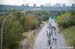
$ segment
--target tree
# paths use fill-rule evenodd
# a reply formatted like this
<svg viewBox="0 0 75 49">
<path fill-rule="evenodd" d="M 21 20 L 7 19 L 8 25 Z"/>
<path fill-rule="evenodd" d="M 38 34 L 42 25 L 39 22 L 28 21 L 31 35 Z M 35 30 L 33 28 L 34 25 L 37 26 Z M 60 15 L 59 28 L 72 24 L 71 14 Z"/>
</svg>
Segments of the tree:
<svg viewBox="0 0 75 49">
<path fill-rule="evenodd" d="M 71 27 L 69 26 L 74 26 L 75 24 L 75 16 L 74 16 L 69 12 L 66 13 L 61 15 L 57 17 L 57 20 L 58 24 L 64 28 Z"/>
<path fill-rule="evenodd" d="M 3 27 L 4 29 L 3 29 L 3 49 L 17 49 L 17 47 L 19 45 L 19 42 L 23 39 L 23 36 L 22 33 L 24 32 L 23 27 L 20 21 L 22 20 L 20 18 L 22 16 L 18 17 L 18 15 L 16 16 L 15 15 L 12 15 L 6 21 L 4 25 L 4 27 Z M 18 18 L 17 17 L 18 17 Z"/>
<path fill-rule="evenodd" d="M 32 23 L 32 29 L 35 29 L 40 25 L 38 19 L 34 19 Z"/>
<path fill-rule="evenodd" d="M 29 28 L 30 29 L 31 28 L 34 17 L 34 16 L 29 15 L 28 17 L 27 15 L 27 20 Z"/>
</svg>

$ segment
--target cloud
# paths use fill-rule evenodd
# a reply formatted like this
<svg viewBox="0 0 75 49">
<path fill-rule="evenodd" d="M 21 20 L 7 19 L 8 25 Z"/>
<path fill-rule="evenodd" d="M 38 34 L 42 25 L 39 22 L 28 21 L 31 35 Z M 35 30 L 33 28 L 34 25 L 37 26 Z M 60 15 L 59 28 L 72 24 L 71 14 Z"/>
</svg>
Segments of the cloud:
<svg viewBox="0 0 75 49">
<path fill-rule="evenodd" d="M 71 3 L 75 3 L 75 0 L 1 0 L 0 3 L 1 4 L 5 4 L 16 5 L 27 4 L 28 2 L 29 5 L 33 5 L 35 3 L 38 5 L 49 3 L 53 4 L 51 5 L 58 3 L 64 3 L 68 5 L 73 4 Z"/>
<path fill-rule="evenodd" d="M 64 3 L 68 5 L 72 5 L 70 4 L 75 3 L 75 0 L 27 0 L 26 2 L 26 0 L 23 2 L 30 4 L 28 5 L 33 5 L 35 3 L 38 5 L 42 4 L 51 3 L 52 5 L 58 3 L 62 3 L 60 4 Z"/>
<path fill-rule="evenodd" d="M 22 4 L 22 0 L 1 0 L 0 3 L 1 4 L 7 4 L 14 5 L 18 5 Z"/>
</svg>

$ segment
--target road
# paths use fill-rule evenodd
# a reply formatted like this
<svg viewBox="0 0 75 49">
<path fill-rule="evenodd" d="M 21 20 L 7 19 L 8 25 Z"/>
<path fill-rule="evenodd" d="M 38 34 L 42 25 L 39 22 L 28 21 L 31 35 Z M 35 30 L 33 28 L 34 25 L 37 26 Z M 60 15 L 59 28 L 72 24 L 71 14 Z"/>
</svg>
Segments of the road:
<svg viewBox="0 0 75 49">
<path fill-rule="evenodd" d="M 48 41 L 47 32 L 49 24 L 44 23 L 45 25 L 44 26 L 39 33 L 35 41 L 34 49 L 49 49 Z M 59 30 L 57 26 L 57 24 L 55 24 L 56 26 L 56 32 L 57 34 L 55 36 L 57 39 L 56 45 L 53 41 L 52 44 L 53 44 L 52 47 L 55 49 L 61 49 L 67 46 L 66 45 L 66 44 L 62 35 L 60 33 L 59 35 Z M 50 23 L 50 20 L 49 21 Z M 53 36 L 54 36 L 54 35 L 53 34 Z M 55 47 L 56 48 L 54 48 L 54 47 Z"/>
</svg>

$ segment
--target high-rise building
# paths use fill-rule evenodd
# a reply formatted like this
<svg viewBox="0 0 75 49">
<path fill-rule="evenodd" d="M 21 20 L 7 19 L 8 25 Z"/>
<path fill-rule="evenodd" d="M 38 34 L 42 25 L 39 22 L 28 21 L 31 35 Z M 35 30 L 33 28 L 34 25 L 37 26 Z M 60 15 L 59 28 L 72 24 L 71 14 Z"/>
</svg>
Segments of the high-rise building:
<svg viewBox="0 0 75 49">
<path fill-rule="evenodd" d="M 75 4 L 72 4 L 72 7 L 75 7 Z"/>
<path fill-rule="evenodd" d="M 62 4 L 63 7 L 67 5 L 66 4 Z"/>
<path fill-rule="evenodd" d="M 45 5 L 47 8 L 48 4 L 48 3 L 46 3 Z"/>
<path fill-rule="evenodd" d="M 26 6 L 29 6 L 29 4 L 26 4 Z"/>
<path fill-rule="evenodd" d="M 51 6 L 50 2 L 49 5 L 50 6 Z"/>
<path fill-rule="evenodd" d="M 60 3 L 55 3 L 57 4 L 54 6 L 59 7 L 62 5 Z"/>
<path fill-rule="evenodd" d="M 40 7 L 44 7 L 44 5 L 40 5 Z"/>
<path fill-rule="evenodd" d="M 24 6 L 24 4 L 21 5 Z"/>
<path fill-rule="evenodd" d="M 34 7 L 36 7 L 36 4 L 33 4 Z"/>
</svg>

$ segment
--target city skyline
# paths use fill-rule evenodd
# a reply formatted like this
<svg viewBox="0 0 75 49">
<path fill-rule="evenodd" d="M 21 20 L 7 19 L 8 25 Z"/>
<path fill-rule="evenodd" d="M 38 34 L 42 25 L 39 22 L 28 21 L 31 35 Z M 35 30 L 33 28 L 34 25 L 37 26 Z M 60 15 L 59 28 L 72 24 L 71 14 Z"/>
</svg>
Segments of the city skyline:
<svg viewBox="0 0 75 49">
<path fill-rule="evenodd" d="M 70 5 L 75 4 L 75 0 L 11 0 L 13 1 L 9 0 L 2 0 L 1 2 L 0 0 L 0 4 L 9 5 L 20 5 L 24 4 L 24 5 L 28 4 L 30 6 L 34 6 L 32 5 L 36 4 L 36 6 L 45 5 L 54 5 L 58 3 L 63 4 Z"/>
</svg>

